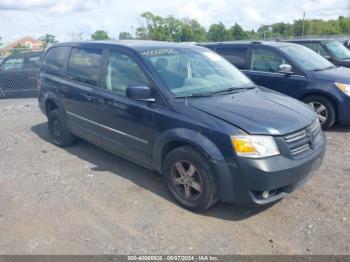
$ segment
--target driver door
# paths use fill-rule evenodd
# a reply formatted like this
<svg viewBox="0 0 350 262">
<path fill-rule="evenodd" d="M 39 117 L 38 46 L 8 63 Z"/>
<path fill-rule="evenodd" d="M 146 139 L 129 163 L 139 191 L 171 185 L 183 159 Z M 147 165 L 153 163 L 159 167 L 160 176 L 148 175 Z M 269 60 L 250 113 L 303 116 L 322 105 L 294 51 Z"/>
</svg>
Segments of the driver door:
<svg viewBox="0 0 350 262">
<path fill-rule="evenodd" d="M 108 149 L 147 166 L 151 166 L 152 158 L 153 132 L 153 122 L 154 106 L 148 102 L 144 101 L 138 101 L 131 99 L 126 96 L 126 90 L 128 86 L 135 85 L 152 86 L 137 62 L 131 55 L 118 49 L 112 49 L 107 52 L 107 57 L 102 78 L 102 88 L 95 94 L 98 101 L 98 116 L 100 125 L 102 128 L 103 146 Z"/>
<path fill-rule="evenodd" d="M 304 89 L 307 85 L 307 78 L 301 74 L 298 74 L 299 70 L 295 66 L 292 68 L 293 74 L 285 74 L 279 72 L 279 66 L 282 64 L 291 64 L 283 55 L 276 51 L 276 50 L 264 47 L 256 47 L 252 48 L 249 70 L 243 70 L 246 75 L 253 81 L 257 84 L 287 95 L 297 98 L 300 93 L 299 89 Z"/>
</svg>

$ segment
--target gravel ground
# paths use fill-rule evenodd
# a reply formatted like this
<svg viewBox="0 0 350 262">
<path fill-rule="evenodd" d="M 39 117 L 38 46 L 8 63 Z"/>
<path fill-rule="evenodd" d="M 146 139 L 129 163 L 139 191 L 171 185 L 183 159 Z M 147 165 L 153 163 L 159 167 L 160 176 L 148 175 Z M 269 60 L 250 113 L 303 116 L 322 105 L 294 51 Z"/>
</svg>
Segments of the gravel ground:
<svg viewBox="0 0 350 262">
<path fill-rule="evenodd" d="M 180 207 L 173 201 L 162 182 L 162 178 L 156 174 L 96 147 L 87 142 L 82 141 L 71 147 L 62 149 L 51 144 L 47 130 L 46 119 L 38 109 L 34 100 L 25 102 L 11 101 L 0 101 L 0 218 L 0 254 L 183 254 L 350 254 L 350 213 L 349 209 L 350 193 L 350 127 L 337 127 L 326 133 L 328 144 L 326 158 L 320 170 L 306 185 L 275 205 L 257 209 L 244 208 L 229 204 L 219 203 L 205 213 L 199 214 L 192 213 Z"/>
</svg>

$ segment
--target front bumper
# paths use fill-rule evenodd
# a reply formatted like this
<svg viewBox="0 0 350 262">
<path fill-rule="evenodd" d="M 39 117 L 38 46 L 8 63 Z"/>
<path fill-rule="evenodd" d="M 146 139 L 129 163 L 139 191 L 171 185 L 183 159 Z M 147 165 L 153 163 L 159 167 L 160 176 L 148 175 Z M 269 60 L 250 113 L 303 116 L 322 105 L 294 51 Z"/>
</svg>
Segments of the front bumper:
<svg viewBox="0 0 350 262">
<path fill-rule="evenodd" d="M 312 151 L 312 153 L 300 159 L 291 159 L 281 155 L 263 159 L 248 159 L 240 158 L 237 164 L 212 163 L 218 175 L 220 198 L 223 201 L 243 205 L 254 206 L 268 204 L 276 201 L 284 197 L 298 187 L 304 184 L 315 172 L 320 166 L 324 157 L 326 146 L 325 141 Z M 261 192 L 268 191 L 274 194 L 266 199 L 261 198 Z"/>
<path fill-rule="evenodd" d="M 346 124 L 346 125 L 350 124 L 350 97 L 346 96 L 338 105 L 338 120 L 340 124 Z"/>
</svg>

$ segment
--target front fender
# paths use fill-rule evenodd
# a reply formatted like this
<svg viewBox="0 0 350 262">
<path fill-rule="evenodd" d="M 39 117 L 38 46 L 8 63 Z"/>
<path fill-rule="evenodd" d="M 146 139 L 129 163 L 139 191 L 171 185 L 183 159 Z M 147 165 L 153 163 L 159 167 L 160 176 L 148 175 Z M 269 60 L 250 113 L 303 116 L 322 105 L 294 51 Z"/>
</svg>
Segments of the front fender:
<svg viewBox="0 0 350 262">
<path fill-rule="evenodd" d="M 161 170 L 163 158 L 163 155 L 169 145 L 174 142 L 184 143 L 192 146 L 200 151 L 208 157 L 212 161 L 216 161 L 220 162 L 224 161 L 224 157 L 216 145 L 200 132 L 197 132 L 193 130 L 182 128 L 175 128 L 177 129 L 172 129 L 165 132 L 160 135 L 155 141 L 153 149 L 153 154 L 155 161 L 155 165 L 160 172 Z"/>
</svg>

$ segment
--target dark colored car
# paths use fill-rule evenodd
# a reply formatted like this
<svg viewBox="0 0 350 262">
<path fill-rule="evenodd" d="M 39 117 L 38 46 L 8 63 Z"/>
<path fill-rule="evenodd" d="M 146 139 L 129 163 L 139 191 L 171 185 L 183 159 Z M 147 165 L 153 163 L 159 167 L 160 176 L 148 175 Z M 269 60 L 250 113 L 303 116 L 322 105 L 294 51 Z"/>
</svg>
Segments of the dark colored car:
<svg viewBox="0 0 350 262">
<path fill-rule="evenodd" d="M 345 42 L 344 40 L 344 46 L 348 49 L 350 50 L 350 40 L 346 40 Z"/>
<path fill-rule="evenodd" d="M 89 42 L 57 44 L 49 48 L 45 53 L 41 69 L 39 102 L 41 110 L 47 115 L 49 132 L 54 144 L 63 147 L 72 144 L 76 136 L 87 140 L 105 149 L 162 174 L 171 193 L 180 204 L 191 210 L 205 210 L 218 200 L 247 205 L 261 205 L 277 201 L 305 182 L 321 164 L 325 151 L 325 140 L 315 113 L 303 103 L 278 93 L 257 86 L 227 61 L 215 53 L 202 47 L 151 41 L 122 41 L 118 42 Z"/>
<path fill-rule="evenodd" d="M 309 48 L 324 57 L 331 62 L 337 66 L 350 67 L 350 50 L 344 47 L 344 46 L 341 42 L 334 40 L 292 40 L 287 42 L 290 42 L 300 44 Z"/>
<path fill-rule="evenodd" d="M 38 88 L 37 83 L 39 79 L 40 62 L 43 52 L 27 52 L 25 53 L 14 54 L 5 58 L 0 64 L 0 98 L 10 98 L 33 97 L 38 97 Z"/>
<path fill-rule="evenodd" d="M 337 67 L 321 56 L 304 46 L 291 43 L 279 42 L 225 42 L 221 43 L 206 43 L 202 45 L 215 51 L 240 69 L 257 84 L 290 96 L 305 102 L 316 112 L 323 128 L 326 129 L 332 126 L 336 122 L 343 124 L 350 124 L 350 69 L 342 67 Z"/>
</svg>

